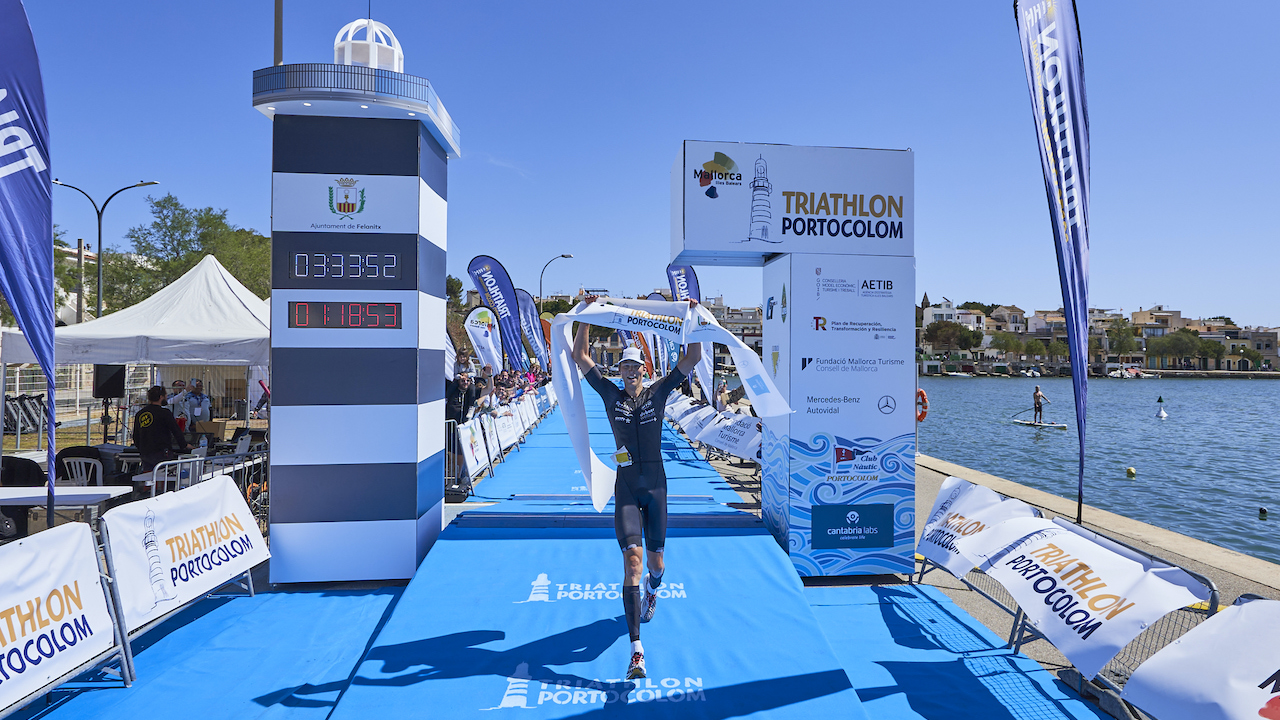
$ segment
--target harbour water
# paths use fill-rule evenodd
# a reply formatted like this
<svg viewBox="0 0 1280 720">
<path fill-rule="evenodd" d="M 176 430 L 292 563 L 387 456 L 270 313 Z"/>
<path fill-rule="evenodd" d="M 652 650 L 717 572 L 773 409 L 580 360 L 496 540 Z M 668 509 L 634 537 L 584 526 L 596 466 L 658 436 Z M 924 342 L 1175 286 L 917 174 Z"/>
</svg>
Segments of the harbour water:
<svg viewBox="0 0 1280 720">
<path fill-rule="evenodd" d="M 1280 525 L 1280 419 L 1275 412 L 1280 401 L 1280 381 L 1211 379 L 1120 380 L 1090 379 L 1084 500 L 1087 504 L 1276 563 L 1280 562 L 1276 533 Z M 1076 492 L 1078 446 L 1070 378 L 979 378 L 921 377 L 918 384 L 929 394 L 930 412 L 919 428 L 919 450 L 923 453 L 1074 500 Z M 1012 416 L 1030 420 L 1033 388 L 1037 383 L 1050 400 L 1044 420 L 1068 424 L 1068 430 L 1032 428 L 1011 423 Z M 1157 399 L 1162 396 L 1168 419 L 1156 419 Z M 1274 520 L 1259 520 L 1258 508 L 1268 506 Z M 1125 477 L 1128 466 L 1137 469 L 1136 478 Z"/>
</svg>

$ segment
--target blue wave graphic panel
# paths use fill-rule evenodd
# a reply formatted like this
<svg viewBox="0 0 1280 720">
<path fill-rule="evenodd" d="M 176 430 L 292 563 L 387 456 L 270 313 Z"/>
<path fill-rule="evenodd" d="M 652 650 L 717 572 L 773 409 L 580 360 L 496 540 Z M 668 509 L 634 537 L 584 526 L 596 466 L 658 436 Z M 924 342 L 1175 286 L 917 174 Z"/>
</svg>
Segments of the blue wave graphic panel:
<svg viewBox="0 0 1280 720">
<path fill-rule="evenodd" d="M 886 440 L 875 438 L 850 439 L 819 433 L 806 442 L 797 438 L 790 438 L 790 472 L 789 476 L 787 549 L 798 573 L 803 576 L 908 573 L 914 572 L 915 494 L 915 434 L 911 433 Z M 813 509 L 815 505 L 863 506 L 870 505 L 892 505 L 892 547 L 858 549 L 848 548 L 826 549 L 814 548 Z"/>
</svg>

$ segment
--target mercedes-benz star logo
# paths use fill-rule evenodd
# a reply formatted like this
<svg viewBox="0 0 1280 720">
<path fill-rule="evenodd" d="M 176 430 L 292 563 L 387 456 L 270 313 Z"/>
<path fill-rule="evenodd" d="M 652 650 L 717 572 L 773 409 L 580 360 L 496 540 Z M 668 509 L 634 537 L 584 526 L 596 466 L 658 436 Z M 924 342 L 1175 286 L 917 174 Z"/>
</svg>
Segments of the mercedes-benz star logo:
<svg viewBox="0 0 1280 720">
<path fill-rule="evenodd" d="M 877 406 L 880 411 L 884 414 L 890 414 L 896 410 L 896 401 L 890 396 L 886 395 L 879 399 Z"/>
</svg>

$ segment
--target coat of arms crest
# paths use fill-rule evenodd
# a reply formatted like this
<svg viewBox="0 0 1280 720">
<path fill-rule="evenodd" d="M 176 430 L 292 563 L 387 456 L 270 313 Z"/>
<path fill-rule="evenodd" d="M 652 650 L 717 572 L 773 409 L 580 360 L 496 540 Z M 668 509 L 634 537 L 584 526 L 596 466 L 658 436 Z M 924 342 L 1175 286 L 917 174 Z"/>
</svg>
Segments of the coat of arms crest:
<svg viewBox="0 0 1280 720">
<path fill-rule="evenodd" d="M 329 186 L 329 207 L 332 213 L 339 215 L 341 219 L 353 219 L 354 215 L 363 212 L 365 205 L 365 189 L 359 189 L 357 198 L 351 196 L 357 191 L 356 184 L 360 181 L 350 178 L 336 178 L 338 188 L 336 194 L 333 186 Z"/>
</svg>

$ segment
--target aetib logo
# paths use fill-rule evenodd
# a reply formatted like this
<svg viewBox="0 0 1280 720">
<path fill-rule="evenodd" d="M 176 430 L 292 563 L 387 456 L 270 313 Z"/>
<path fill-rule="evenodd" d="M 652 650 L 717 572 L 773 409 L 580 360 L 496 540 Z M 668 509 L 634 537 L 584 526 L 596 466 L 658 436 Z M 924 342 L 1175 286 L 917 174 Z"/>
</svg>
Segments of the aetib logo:
<svg viewBox="0 0 1280 720">
<path fill-rule="evenodd" d="M 531 583 L 531 591 L 526 599 L 513 601 L 514 604 L 537 602 L 608 600 L 621 600 L 621 583 L 588 582 L 584 583 L 553 583 L 546 573 L 540 573 Z M 685 583 L 664 582 L 657 592 L 659 599 L 687 599 Z"/>
</svg>

